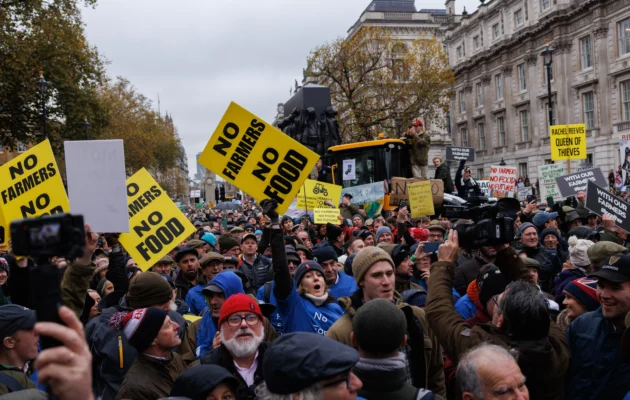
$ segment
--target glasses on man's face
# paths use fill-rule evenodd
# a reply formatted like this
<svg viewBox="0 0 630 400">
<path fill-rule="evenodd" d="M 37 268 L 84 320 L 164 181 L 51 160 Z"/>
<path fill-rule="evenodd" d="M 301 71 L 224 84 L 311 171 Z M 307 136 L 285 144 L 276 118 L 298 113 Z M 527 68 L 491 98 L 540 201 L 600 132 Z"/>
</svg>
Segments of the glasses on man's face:
<svg viewBox="0 0 630 400">
<path fill-rule="evenodd" d="M 227 321 L 230 327 L 237 327 L 241 325 L 243 319 L 244 320 L 246 321 L 247 325 L 252 326 L 257 324 L 260 320 L 259 316 L 255 314 L 249 314 L 245 316 L 237 315 L 233 315 L 229 317 L 228 317 Z"/>
<path fill-rule="evenodd" d="M 346 388 L 350 390 L 350 372 L 348 372 L 346 376 L 342 377 L 339 377 L 339 378 L 327 383 L 322 386 L 323 388 L 336 386 L 343 382 L 347 383 L 346 384 Z"/>
</svg>

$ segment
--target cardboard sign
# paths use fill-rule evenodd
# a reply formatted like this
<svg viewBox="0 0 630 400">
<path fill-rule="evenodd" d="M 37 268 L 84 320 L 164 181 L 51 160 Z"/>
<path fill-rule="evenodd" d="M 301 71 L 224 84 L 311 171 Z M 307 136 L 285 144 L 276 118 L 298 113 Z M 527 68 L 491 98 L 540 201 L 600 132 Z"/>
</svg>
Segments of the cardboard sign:
<svg viewBox="0 0 630 400">
<path fill-rule="evenodd" d="M 302 186 L 301 186 L 296 198 L 296 208 L 301 209 L 306 209 L 311 210 L 317 208 L 322 208 L 329 207 L 324 204 L 327 200 L 331 201 L 335 208 L 338 206 L 342 190 L 342 186 L 307 179 Z"/>
<path fill-rule="evenodd" d="M 554 202 L 560 200 L 564 197 L 561 193 L 556 182 L 556 178 L 565 174 L 567 172 L 563 164 L 549 164 L 547 165 L 538 166 L 538 172 L 540 192 L 540 198 L 544 203 L 549 196 L 553 197 Z"/>
<path fill-rule="evenodd" d="M 409 183 L 407 186 L 409 197 L 409 202 L 411 214 L 413 217 L 428 216 L 435 214 L 433 203 L 433 197 L 431 189 L 431 182 L 428 180 L 418 181 L 420 182 Z"/>
<path fill-rule="evenodd" d="M 587 181 L 587 187 L 586 208 L 601 216 L 608 213 L 615 220 L 617 225 L 627 232 L 630 232 L 630 204 L 611 194 L 609 190 L 602 188 L 592 181 Z"/>
<path fill-rule="evenodd" d="M 352 195 L 352 204 L 362 207 L 366 212 L 368 218 L 372 218 L 381 212 L 384 203 L 385 189 L 385 185 L 383 181 L 373 183 L 343 188 L 342 194 L 348 193 Z"/>
<path fill-rule="evenodd" d="M 560 160 L 585 159 L 587 158 L 586 146 L 586 131 L 585 124 L 574 124 L 570 125 L 554 125 L 550 127 L 550 137 L 551 159 L 555 161 Z"/>
<path fill-rule="evenodd" d="M 508 197 L 513 197 L 515 192 L 517 168 L 516 167 L 492 165 L 491 170 L 490 180 L 488 187 L 493 197 L 501 198 Z"/>
<path fill-rule="evenodd" d="M 338 225 L 342 222 L 338 218 L 340 214 L 339 208 L 314 208 L 314 224 L 324 224 L 329 223 Z"/>
<path fill-rule="evenodd" d="M 320 156 L 299 143 L 232 101 L 198 160 L 199 163 L 228 181 L 257 200 L 273 199 L 278 202 L 277 212 L 282 215 L 287 209 L 318 160 Z"/>
<path fill-rule="evenodd" d="M 129 219 L 127 209 L 126 177 L 123 140 L 95 140 L 91 141 L 64 141 L 67 182 L 71 208 L 71 213 L 83 215 L 85 223 L 89 224 L 92 230 L 96 232 L 129 232 Z"/>
<path fill-rule="evenodd" d="M 462 147 L 446 146 L 446 160 L 451 161 L 461 161 L 459 160 L 474 161 L 475 159 L 475 149 L 468 147 Z"/>
<path fill-rule="evenodd" d="M 608 183 L 600 168 L 593 168 L 593 169 L 581 171 L 556 178 L 556 182 L 563 197 L 575 196 L 578 192 L 587 190 L 587 183 L 591 181 L 602 187 L 607 187 Z"/>
<path fill-rule="evenodd" d="M 408 201 L 409 197 L 407 191 L 407 184 L 425 180 L 420 178 L 408 178 L 392 177 L 392 185 L 390 195 L 390 205 L 394 206 L 398 206 L 401 201 Z M 444 184 L 442 180 L 438 179 L 430 179 L 434 206 L 439 206 L 442 204 L 444 196 Z"/>
<path fill-rule="evenodd" d="M 167 193 L 162 189 L 146 170 L 141 169 L 127 180 L 128 211 L 130 226 L 130 232 L 121 234 L 119 238 L 120 242 L 142 270 L 145 271 L 152 267 L 155 263 L 194 232 L 195 228 L 169 197 Z"/>
<path fill-rule="evenodd" d="M 343 160 L 343 179 L 344 181 L 348 180 L 352 180 L 356 179 L 356 166 L 355 159 L 349 159 L 347 160 Z"/>
<path fill-rule="evenodd" d="M 49 141 L 45 140 L 0 167 L 0 245 L 5 243 L 10 239 L 9 226 L 12 221 L 24 218 L 32 218 L 45 215 L 70 212 L 70 207 L 64 186 Z"/>
<path fill-rule="evenodd" d="M 522 201 L 528 198 L 528 196 L 532 195 L 533 194 L 532 187 L 519 187 L 517 191 L 517 199 L 520 201 Z"/>
<path fill-rule="evenodd" d="M 488 186 L 490 181 L 488 180 L 477 180 L 476 182 L 478 185 L 483 195 L 487 197 L 491 197 L 491 193 Z"/>
</svg>

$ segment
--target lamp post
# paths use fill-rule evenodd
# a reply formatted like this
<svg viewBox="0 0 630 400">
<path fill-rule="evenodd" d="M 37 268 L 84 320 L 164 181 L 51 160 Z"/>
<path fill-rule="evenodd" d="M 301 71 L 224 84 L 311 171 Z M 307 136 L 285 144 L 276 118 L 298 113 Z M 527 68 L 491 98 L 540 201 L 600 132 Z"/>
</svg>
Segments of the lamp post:
<svg viewBox="0 0 630 400">
<path fill-rule="evenodd" d="M 88 128 L 90 127 L 90 123 L 88 122 L 87 117 L 84 117 L 84 121 L 83 123 L 85 135 L 85 140 L 88 140 Z"/>
<path fill-rule="evenodd" d="M 41 95 L 42 101 L 42 111 L 43 133 L 45 138 L 47 138 L 47 126 L 46 103 L 46 95 L 45 97 L 47 86 L 48 88 L 48 83 L 45 79 L 42 72 L 40 72 L 40 76 L 37 82 L 38 87 Z"/>
<path fill-rule="evenodd" d="M 403 119 L 399 116 L 398 115 L 395 119 L 395 123 L 397 130 L 398 138 L 402 137 L 401 136 L 401 131 Z"/>
<path fill-rule="evenodd" d="M 552 57 L 553 51 L 548 41 L 544 50 L 542 54 L 544 60 L 544 64 L 546 68 L 547 75 L 548 107 L 548 122 L 551 127 L 553 117 L 553 109 L 551 89 L 551 76 L 552 72 L 551 69 L 553 61 Z"/>
</svg>

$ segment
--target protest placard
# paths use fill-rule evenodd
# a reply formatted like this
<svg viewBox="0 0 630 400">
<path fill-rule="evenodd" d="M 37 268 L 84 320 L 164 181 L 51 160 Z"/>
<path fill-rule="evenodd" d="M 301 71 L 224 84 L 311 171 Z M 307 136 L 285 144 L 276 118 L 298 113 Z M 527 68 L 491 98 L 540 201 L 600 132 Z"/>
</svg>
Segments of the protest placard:
<svg viewBox="0 0 630 400">
<path fill-rule="evenodd" d="M 556 182 L 556 178 L 565 174 L 566 170 L 563 164 L 559 163 L 557 164 L 551 164 L 538 166 L 538 171 L 540 194 L 541 201 L 545 202 L 548 197 L 553 197 L 554 202 L 562 199 L 563 197 Z"/>
<path fill-rule="evenodd" d="M 587 194 L 585 206 L 593 212 L 601 216 L 608 213 L 615 221 L 617 226 L 621 227 L 625 232 L 630 232 L 630 217 L 629 219 L 630 204 L 611 194 L 610 191 L 598 186 L 595 182 L 588 180 L 587 183 Z"/>
<path fill-rule="evenodd" d="M 592 181 L 601 187 L 607 187 L 607 182 L 600 168 L 594 168 L 592 169 L 586 170 L 562 176 L 556 178 L 556 182 L 563 197 L 575 196 L 578 192 L 587 190 L 587 182 Z"/>
<path fill-rule="evenodd" d="M 393 177 L 392 180 L 390 195 L 390 205 L 394 206 L 398 206 L 401 201 L 408 201 L 409 199 L 407 188 L 407 184 L 425 180 L 420 178 L 409 178 Z M 438 179 L 430 179 L 434 206 L 439 206 L 442 204 L 444 197 L 444 184 L 442 180 Z"/>
<path fill-rule="evenodd" d="M 317 208 L 323 208 L 328 207 L 324 204 L 327 200 L 331 201 L 334 207 L 338 207 L 341 195 L 342 187 L 338 185 L 306 179 L 299 190 L 296 199 L 296 208 L 304 210 L 311 210 Z"/>
<path fill-rule="evenodd" d="M 259 201 L 272 198 L 278 202 L 277 212 L 283 214 L 295 197 L 300 187 L 319 159 L 319 155 L 299 143 L 232 101 L 220 122 L 199 158 L 198 162 Z"/>
<path fill-rule="evenodd" d="M 501 198 L 508 197 L 513 197 L 515 192 L 517 167 L 493 165 L 491 167 L 490 181 L 488 187 L 493 197 Z"/>
<path fill-rule="evenodd" d="M 363 208 L 366 212 L 368 218 L 372 218 L 381 212 L 384 203 L 385 189 L 384 182 L 382 181 L 373 183 L 343 188 L 342 193 L 343 194 L 347 193 L 353 196 L 352 200 L 352 204 Z"/>
<path fill-rule="evenodd" d="M 347 160 L 343 160 L 342 168 L 343 175 L 343 179 L 344 181 L 348 180 L 352 180 L 356 179 L 356 164 L 355 159 L 345 159 Z"/>
<path fill-rule="evenodd" d="M 314 224 L 324 224 L 329 223 L 338 225 L 342 222 L 338 218 L 340 214 L 339 208 L 314 208 Z"/>
<path fill-rule="evenodd" d="M 471 162 L 475 160 L 475 149 L 470 147 L 462 147 L 446 146 L 446 160 L 451 161 L 458 161 L 462 160 L 471 161 Z"/>
<path fill-rule="evenodd" d="M 525 187 L 518 187 L 517 192 L 517 200 L 522 201 L 528 198 L 528 196 L 532 195 L 533 194 L 532 187 L 528 187 L 524 186 Z"/>
<path fill-rule="evenodd" d="M 120 242 L 142 270 L 145 271 L 150 268 L 160 259 L 194 232 L 195 228 L 164 191 L 145 169 L 141 169 L 127 180 L 128 212 L 130 224 L 130 232 L 121 234 L 119 238 Z"/>
<path fill-rule="evenodd" d="M 64 186 L 49 141 L 45 140 L 0 167 L 0 199 L 0 243 L 6 243 L 10 237 L 9 229 L 10 223 L 14 220 L 58 213 L 70 212 L 70 207 Z"/>
<path fill-rule="evenodd" d="M 478 185 L 483 195 L 487 197 L 491 197 L 491 193 L 488 187 L 490 181 L 488 180 L 476 180 L 476 182 Z"/>
<path fill-rule="evenodd" d="M 560 160 L 585 159 L 587 158 L 586 146 L 586 133 L 585 124 L 574 124 L 570 125 L 554 125 L 550 127 L 550 137 L 551 159 L 555 161 Z"/>
<path fill-rule="evenodd" d="M 428 216 L 433 215 L 435 212 L 433 204 L 433 196 L 431 190 L 431 183 L 429 180 L 417 181 L 419 182 L 408 183 L 407 187 L 409 198 L 409 204 L 412 217 Z"/>
<path fill-rule="evenodd" d="M 123 140 L 64 141 L 67 182 L 71 213 L 83 215 L 85 223 L 89 224 L 92 230 L 96 232 L 129 232 L 129 218 L 127 209 L 126 177 Z"/>
</svg>

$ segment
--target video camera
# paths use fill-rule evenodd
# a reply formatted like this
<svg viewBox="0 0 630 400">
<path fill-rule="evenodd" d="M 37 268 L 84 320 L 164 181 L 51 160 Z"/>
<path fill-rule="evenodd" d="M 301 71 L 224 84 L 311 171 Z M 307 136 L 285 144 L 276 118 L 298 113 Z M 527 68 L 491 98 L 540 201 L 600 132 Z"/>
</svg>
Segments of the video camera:
<svg viewBox="0 0 630 400">
<path fill-rule="evenodd" d="M 10 228 L 13 253 L 17 255 L 28 256 L 35 258 L 49 258 L 55 256 L 63 256 L 72 259 L 81 255 L 86 243 L 84 228 L 83 216 L 67 214 L 54 214 L 47 216 L 18 220 L 11 223 Z"/>
<path fill-rule="evenodd" d="M 500 199 L 495 203 L 487 203 L 487 197 L 482 196 L 470 198 L 468 202 L 461 206 L 445 206 L 444 214 L 446 218 L 470 219 L 473 223 L 457 223 L 452 227 L 458 232 L 460 247 L 471 250 L 484 246 L 490 246 L 508 243 L 514 240 L 514 220 L 520 208 L 518 200 L 511 198 L 504 198 Z"/>
</svg>

